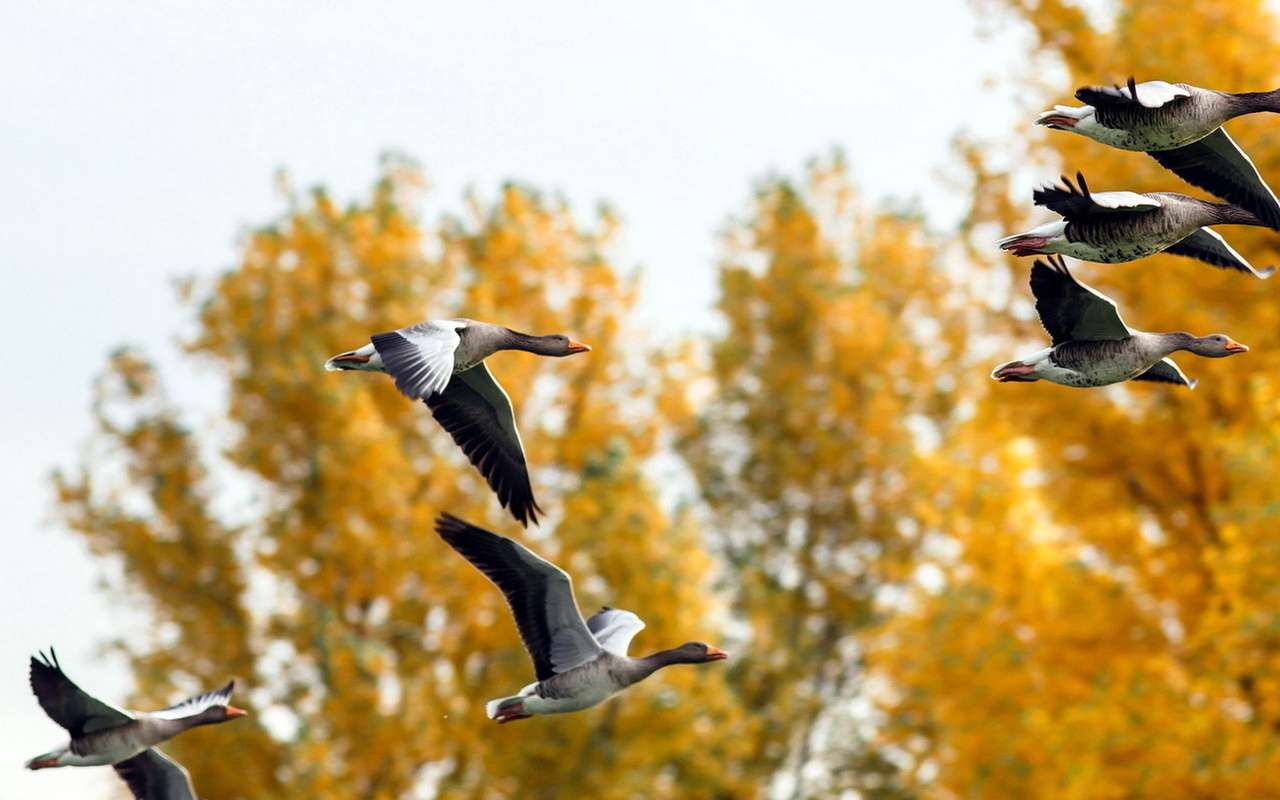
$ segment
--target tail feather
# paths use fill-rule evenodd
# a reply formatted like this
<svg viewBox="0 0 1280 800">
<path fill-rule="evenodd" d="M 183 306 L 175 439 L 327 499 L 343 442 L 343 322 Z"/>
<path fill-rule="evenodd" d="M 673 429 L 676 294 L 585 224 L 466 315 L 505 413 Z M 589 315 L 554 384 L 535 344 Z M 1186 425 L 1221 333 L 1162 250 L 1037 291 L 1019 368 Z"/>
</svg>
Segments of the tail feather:
<svg viewBox="0 0 1280 800">
<path fill-rule="evenodd" d="M 495 720 L 501 724 L 522 719 L 526 719 L 533 716 L 524 709 L 525 694 L 491 701 L 486 704 L 486 715 L 491 719 Z"/>
<path fill-rule="evenodd" d="M 66 751 L 66 747 L 34 757 L 28 760 L 24 765 L 25 769 L 36 770 L 50 768 L 60 766 L 59 759 Z"/>
</svg>

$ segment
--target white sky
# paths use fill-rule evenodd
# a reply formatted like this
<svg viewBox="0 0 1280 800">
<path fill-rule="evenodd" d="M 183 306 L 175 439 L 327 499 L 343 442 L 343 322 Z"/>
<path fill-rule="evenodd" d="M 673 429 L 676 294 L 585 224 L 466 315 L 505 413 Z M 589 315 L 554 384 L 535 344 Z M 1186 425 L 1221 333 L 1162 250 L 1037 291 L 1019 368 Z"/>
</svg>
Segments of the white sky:
<svg viewBox="0 0 1280 800">
<path fill-rule="evenodd" d="M 431 209 L 457 208 L 462 190 L 473 185 L 489 196 L 508 177 L 564 194 L 583 212 L 608 199 L 627 223 L 623 266 L 641 265 L 646 275 L 645 313 L 660 334 L 707 328 L 713 296 L 717 229 L 745 208 L 755 180 L 774 171 L 796 174 L 806 159 L 842 145 L 863 188 L 874 197 L 917 198 L 943 223 L 960 207 L 936 179 L 956 130 L 1003 133 L 1016 121 L 1016 105 L 981 88 L 983 77 L 1007 75 L 1018 63 L 1014 42 L 980 40 L 966 0 L 911 0 L 891 4 L 842 2 L 454 3 L 28 2 L 0 3 L 0 326 L 9 364 L 0 397 L 0 508 L 5 526 L 0 588 L 0 800 L 97 797 L 120 791 L 111 769 L 24 771 L 22 761 L 64 740 L 61 732 L 39 709 L 25 682 L 28 654 L 53 642 L 72 678 L 108 699 L 122 699 L 132 685 L 121 664 L 100 658 L 97 647 L 139 620 L 96 590 L 105 569 L 52 520 L 48 473 L 54 465 L 71 465 L 89 429 L 90 386 L 109 349 L 122 342 L 142 343 L 163 362 L 172 395 L 207 414 L 211 407 L 197 372 L 178 364 L 172 341 L 189 317 L 174 299 L 170 278 L 218 271 L 234 262 L 236 233 L 280 213 L 271 175 L 284 165 L 300 188 L 322 181 L 344 200 L 367 190 L 380 152 L 396 148 L 422 161 L 432 180 Z"/>
</svg>

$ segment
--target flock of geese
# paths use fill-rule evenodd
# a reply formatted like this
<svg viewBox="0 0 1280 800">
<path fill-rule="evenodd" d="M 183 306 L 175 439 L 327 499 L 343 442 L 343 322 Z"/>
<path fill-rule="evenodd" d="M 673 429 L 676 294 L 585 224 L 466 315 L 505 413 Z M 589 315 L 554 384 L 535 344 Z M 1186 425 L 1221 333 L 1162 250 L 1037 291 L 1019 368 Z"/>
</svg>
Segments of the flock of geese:
<svg viewBox="0 0 1280 800">
<path fill-rule="evenodd" d="M 998 246 L 1018 256 L 1049 255 L 1033 264 L 1029 280 L 1040 320 L 1053 345 L 1024 358 L 997 366 L 991 377 L 1002 382 L 1047 381 L 1073 387 L 1097 387 L 1133 379 L 1196 386 L 1168 356 L 1180 350 L 1215 359 L 1249 351 L 1227 335 L 1195 336 L 1186 332 L 1152 333 L 1128 328 L 1112 300 L 1074 278 L 1061 256 L 1101 263 L 1122 263 L 1165 251 L 1263 279 L 1276 269 L 1257 270 L 1209 226 L 1231 224 L 1280 228 L 1280 203 L 1252 163 L 1221 126 L 1235 117 L 1258 112 L 1280 112 L 1280 91 L 1231 93 L 1160 81 L 1137 83 L 1131 77 L 1126 86 L 1080 88 L 1075 95 L 1083 107 L 1057 106 L 1041 114 L 1036 124 L 1075 133 L 1117 148 L 1144 152 L 1188 182 L 1227 201 L 1215 204 L 1175 192 L 1092 192 L 1081 172 L 1074 183 L 1064 175 L 1061 185 L 1036 188 L 1032 199 L 1062 218 L 1001 240 Z"/>
<path fill-rule="evenodd" d="M 445 512 L 436 521 L 438 536 L 492 581 L 505 596 L 534 669 L 535 681 L 514 694 L 487 702 L 486 716 L 500 723 L 589 708 L 669 665 L 709 663 L 729 657 L 723 650 L 697 641 L 641 657 L 627 655 L 631 641 L 646 625 L 631 611 L 605 607 L 586 619 L 580 614 L 569 575 L 512 539 L 484 530 Z M 426 322 L 371 337 L 369 344 L 329 358 L 324 369 L 387 373 L 404 396 L 422 401 L 488 483 L 500 505 L 525 527 L 541 513 L 532 491 L 526 460 L 510 399 L 483 362 L 501 350 L 519 350 L 547 357 L 564 357 L 591 350 L 564 335 L 533 336 L 496 325 L 465 319 Z M 157 745 L 195 726 L 227 722 L 247 713 L 228 704 L 235 683 L 156 712 L 123 711 L 86 693 L 64 674 L 54 651 L 31 658 L 29 682 L 44 712 L 70 734 L 69 742 L 26 762 L 31 770 L 59 767 L 112 765 L 138 800 L 194 800 L 195 794 L 187 771 L 157 749 Z"/>
<path fill-rule="evenodd" d="M 1001 241 L 999 246 L 1018 255 L 1050 254 L 1032 266 L 1030 281 L 1041 321 L 1053 344 L 1032 356 L 998 366 L 991 376 L 1000 381 L 1049 381 L 1070 386 L 1100 386 L 1131 379 L 1194 385 L 1167 356 L 1181 349 L 1207 357 L 1223 357 L 1248 350 L 1227 336 L 1140 332 L 1126 327 L 1112 301 L 1074 279 L 1059 254 L 1110 264 L 1168 251 L 1265 278 L 1208 226 L 1232 223 L 1280 228 L 1280 204 L 1248 159 L 1220 126 L 1229 119 L 1258 111 L 1280 111 L 1280 92 L 1230 94 L 1163 82 L 1134 83 L 1125 87 L 1080 89 L 1083 107 L 1057 106 L 1036 121 L 1046 127 L 1071 131 L 1119 148 L 1146 151 L 1180 176 L 1228 201 L 1217 205 L 1175 193 L 1091 192 L 1083 176 L 1035 191 L 1034 200 L 1063 218 Z M 668 665 L 706 663 L 727 658 L 725 651 L 698 641 L 642 657 L 628 656 L 629 643 L 646 625 L 635 613 L 606 607 L 585 620 L 578 609 L 569 575 L 514 540 L 477 527 L 446 513 L 436 520 L 437 535 L 495 584 L 505 597 L 534 668 L 535 681 L 514 694 L 487 702 L 486 715 L 499 723 L 589 708 Z M 325 370 L 380 372 L 391 376 L 402 395 L 425 404 L 486 481 L 502 507 L 525 528 L 543 512 L 535 499 L 510 399 L 484 362 L 498 351 L 519 350 L 547 357 L 567 357 L 591 349 L 561 334 L 536 336 L 469 319 L 434 320 L 372 336 L 368 344 L 329 358 Z M 187 771 L 159 751 L 156 746 L 193 727 L 230 721 L 247 713 L 229 704 L 235 682 L 156 712 L 125 711 L 93 697 L 68 679 L 52 650 L 31 659 L 29 681 L 40 706 L 70 736 L 68 743 L 27 761 L 28 769 L 112 765 L 138 800 L 195 800 Z"/>
</svg>

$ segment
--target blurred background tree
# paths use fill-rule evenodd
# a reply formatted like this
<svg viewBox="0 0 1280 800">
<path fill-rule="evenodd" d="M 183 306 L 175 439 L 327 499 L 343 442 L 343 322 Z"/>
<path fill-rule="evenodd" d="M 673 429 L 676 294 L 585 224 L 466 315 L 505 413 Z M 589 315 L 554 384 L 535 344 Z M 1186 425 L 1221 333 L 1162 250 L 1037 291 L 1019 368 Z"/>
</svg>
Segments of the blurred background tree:
<svg viewBox="0 0 1280 800">
<path fill-rule="evenodd" d="M 879 620 L 881 596 L 908 579 L 928 526 L 928 486 L 937 482 L 926 457 L 953 423 L 963 389 L 973 382 L 962 372 L 968 325 L 938 251 L 916 215 L 862 209 L 840 156 L 813 163 L 802 180 L 770 179 L 760 188 L 748 218 L 727 231 L 718 307 L 728 325 L 712 344 L 713 396 L 681 442 L 710 514 L 709 539 L 725 564 L 734 611 L 749 628 L 749 645 L 733 669 L 735 687 L 747 708 L 768 709 L 752 747 L 753 759 L 775 773 L 774 788 L 783 797 L 829 797 L 851 789 L 866 797 L 900 797 L 893 766 L 866 740 L 870 719 L 856 701 L 863 696 L 864 653 L 858 638 Z"/>
</svg>

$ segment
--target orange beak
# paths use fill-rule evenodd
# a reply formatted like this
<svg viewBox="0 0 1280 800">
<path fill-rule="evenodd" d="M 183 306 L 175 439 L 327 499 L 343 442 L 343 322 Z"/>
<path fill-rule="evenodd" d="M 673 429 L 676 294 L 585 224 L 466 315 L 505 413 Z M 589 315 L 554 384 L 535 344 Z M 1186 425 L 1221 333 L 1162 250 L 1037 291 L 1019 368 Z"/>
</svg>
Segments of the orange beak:
<svg viewBox="0 0 1280 800">
<path fill-rule="evenodd" d="M 1231 353 L 1239 353 L 1246 352 L 1250 349 L 1246 346 L 1233 340 L 1229 339 L 1225 347 L 1226 350 Z"/>
<path fill-rule="evenodd" d="M 228 718 L 233 718 L 246 716 L 248 712 L 242 709 L 229 705 L 225 707 L 225 711 Z"/>
<path fill-rule="evenodd" d="M 576 341 L 570 340 L 567 349 L 570 354 L 573 354 L 590 351 L 592 348 L 588 345 Z"/>
<path fill-rule="evenodd" d="M 706 656 L 708 660 L 723 660 L 729 658 L 729 654 L 721 649 L 713 647 L 708 647 Z"/>
</svg>

